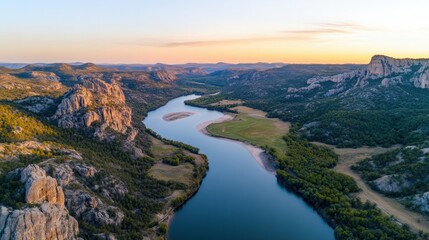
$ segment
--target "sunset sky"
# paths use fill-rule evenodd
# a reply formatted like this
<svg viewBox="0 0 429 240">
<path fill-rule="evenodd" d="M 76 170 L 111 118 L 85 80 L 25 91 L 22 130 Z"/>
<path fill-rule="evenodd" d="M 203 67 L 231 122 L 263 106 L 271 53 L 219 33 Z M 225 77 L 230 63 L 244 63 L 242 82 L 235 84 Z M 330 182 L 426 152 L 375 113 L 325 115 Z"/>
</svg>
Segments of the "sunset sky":
<svg viewBox="0 0 429 240">
<path fill-rule="evenodd" d="M 383 54 L 395 57 L 405 57 L 418 58 L 429 57 L 429 22 L 428 18 L 429 0 L 365 0 L 355 1 L 333 0 L 218 0 L 214 1 L 202 0 L 78 0 L 71 1 L 55 0 L 14 0 L 1 2 L 0 9 L 0 62 L 72 62 L 76 61 L 102 63 L 144 63 L 227 62 L 277 62 L 300 63 L 366 63 L 373 54 Z"/>
</svg>

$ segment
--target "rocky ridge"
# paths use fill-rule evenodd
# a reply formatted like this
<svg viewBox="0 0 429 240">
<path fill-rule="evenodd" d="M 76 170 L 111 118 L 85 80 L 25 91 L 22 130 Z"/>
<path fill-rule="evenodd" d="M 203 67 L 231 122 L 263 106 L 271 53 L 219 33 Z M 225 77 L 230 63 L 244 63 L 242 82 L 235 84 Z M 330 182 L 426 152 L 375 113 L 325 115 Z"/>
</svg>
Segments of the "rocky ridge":
<svg viewBox="0 0 429 240">
<path fill-rule="evenodd" d="M 101 79 L 101 74 L 94 74 L 90 75 L 79 76 L 81 83 L 72 88 L 64 97 L 53 118 L 58 121 L 58 126 L 64 128 L 94 128 L 94 136 L 100 139 L 108 139 L 113 137 L 108 131 L 108 128 L 118 133 L 125 134 L 129 131 L 132 131 L 131 120 L 131 109 L 126 105 L 124 93 L 116 82 L 108 83 Z"/>
<path fill-rule="evenodd" d="M 359 70 L 326 77 L 315 77 L 307 80 L 308 86 L 300 88 L 288 88 L 288 94 L 291 95 L 313 91 L 324 90 L 320 95 L 327 96 L 335 95 L 341 93 L 346 93 L 352 89 L 366 86 L 375 82 L 379 84 L 379 86 L 387 87 L 395 85 L 400 85 L 413 86 L 417 88 L 425 89 L 429 88 L 429 59 L 397 59 L 380 55 L 374 55 L 366 69 Z M 329 83 L 333 84 L 333 87 L 323 88 L 324 85 Z"/>
</svg>

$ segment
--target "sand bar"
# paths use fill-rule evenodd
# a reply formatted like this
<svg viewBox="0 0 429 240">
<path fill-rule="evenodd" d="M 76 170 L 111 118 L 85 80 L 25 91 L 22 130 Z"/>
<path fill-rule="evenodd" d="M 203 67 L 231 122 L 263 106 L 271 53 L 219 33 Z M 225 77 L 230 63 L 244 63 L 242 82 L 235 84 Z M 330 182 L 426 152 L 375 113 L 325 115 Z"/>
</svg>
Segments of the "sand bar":
<svg viewBox="0 0 429 240">
<path fill-rule="evenodd" d="M 166 121 L 172 121 L 184 118 L 191 116 L 195 114 L 194 112 L 173 112 L 175 113 L 170 113 L 166 114 L 161 118 Z"/>
</svg>

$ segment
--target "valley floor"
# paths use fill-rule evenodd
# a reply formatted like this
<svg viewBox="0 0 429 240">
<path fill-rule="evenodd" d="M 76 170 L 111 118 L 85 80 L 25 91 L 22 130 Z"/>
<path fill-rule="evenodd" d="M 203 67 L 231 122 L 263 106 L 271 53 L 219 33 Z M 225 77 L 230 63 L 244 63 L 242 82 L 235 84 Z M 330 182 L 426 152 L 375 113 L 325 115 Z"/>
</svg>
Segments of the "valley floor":
<svg viewBox="0 0 429 240">
<path fill-rule="evenodd" d="M 352 177 L 362 191 L 357 196 L 364 202 L 368 201 L 376 204 L 378 208 L 382 210 L 386 214 L 395 218 L 399 223 L 408 225 L 412 229 L 416 231 L 421 231 L 429 233 L 429 219 L 425 216 L 416 212 L 411 211 L 407 209 L 393 198 L 386 197 L 370 188 L 359 175 L 352 170 L 351 166 L 366 158 L 392 150 L 398 146 L 387 148 L 376 147 L 374 148 L 365 147 L 353 149 L 347 148 L 339 148 L 321 143 L 313 142 L 315 144 L 331 147 L 339 157 L 339 161 L 334 170 L 338 172 Z"/>
</svg>

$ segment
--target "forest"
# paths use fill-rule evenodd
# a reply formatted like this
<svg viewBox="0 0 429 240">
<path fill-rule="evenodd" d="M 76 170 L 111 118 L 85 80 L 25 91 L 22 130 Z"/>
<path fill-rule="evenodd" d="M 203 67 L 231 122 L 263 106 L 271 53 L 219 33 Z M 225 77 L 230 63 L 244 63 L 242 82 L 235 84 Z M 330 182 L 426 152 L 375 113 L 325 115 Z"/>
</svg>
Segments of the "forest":
<svg viewBox="0 0 429 240">
<path fill-rule="evenodd" d="M 411 233 L 406 225 L 401 227 L 384 214 L 375 206 L 369 202 L 363 203 L 352 194 L 360 191 L 353 179 L 347 176 L 337 173 L 332 170 L 337 161 L 336 155 L 328 148 L 313 145 L 301 137 L 294 135 L 289 135 L 284 138 L 287 144 L 287 152 L 284 160 L 279 160 L 279 168 L 277 172 L 279 182 L 289 189 L 297 193 L 308 203 L 315 208 L 334 229 L 335 233 L 337 239 L 416 239 L 420 237 Z"/>
</svg>

